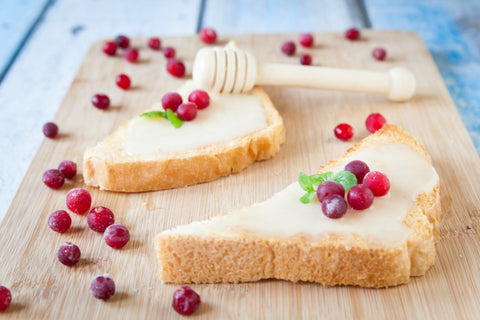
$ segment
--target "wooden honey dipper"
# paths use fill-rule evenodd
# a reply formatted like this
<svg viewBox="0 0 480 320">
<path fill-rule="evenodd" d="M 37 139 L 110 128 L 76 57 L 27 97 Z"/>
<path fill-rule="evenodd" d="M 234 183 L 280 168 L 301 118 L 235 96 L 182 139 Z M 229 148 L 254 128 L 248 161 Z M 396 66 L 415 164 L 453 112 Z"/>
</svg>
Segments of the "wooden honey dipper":
<svg viewBox="0 0 480 320">
<path fill-rule="evenodd" d="M 216 48 L 203 48 L 197 52 L 193 66 L 193 80 L 196 85 L 205 90 L 218 93 L 237 93 L 246 92 L 252 89 L 254 85 L 265 85 L 303 87 L 356 92 L 381 94 L 386 95 L 391 101 L 405 101 L 411 98 L 415 91 L 416 82 L 413 74 L 407 69 L 403 67 L 395 67 L 386 72 L 376 71 L 307 66 L 285 64 L 263 63 L 257 63 L 253 55 L 245 51 L 231 48 L 214 47 Z"/>
</svg>

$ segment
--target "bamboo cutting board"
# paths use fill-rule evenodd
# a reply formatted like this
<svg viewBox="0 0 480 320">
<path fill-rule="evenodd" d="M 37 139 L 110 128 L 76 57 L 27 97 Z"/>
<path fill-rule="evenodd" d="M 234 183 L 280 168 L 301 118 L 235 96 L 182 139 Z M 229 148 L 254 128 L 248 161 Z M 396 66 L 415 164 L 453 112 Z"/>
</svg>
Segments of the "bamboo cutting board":
<svg viewBox="0 0 480 320">
<path fill-rule="evenodd" d="M 127 226 L 131 234 L 131 242 L 121 250 L 114 250 L 104 244 L 102 235 L 89 230 L 85 216 L 72 215 L 73 226 L 67 234 L 54 233 L 47 225 L 48 216 L 55 210 L 66 209 L 65 195 L 73 187 L 85 187 L 80 174 L 58 190 L 51 190 L 41 183 L 42 172 L 50 168 L 56 168 L 63 159 L 72 159 L 80 165 L 85 148 L 96 144 L 122 123 L 160 100 L 163 93 L 181 86 L 185 79 L 176 79 L 166 74 L 163 54 L 147 49 L 146 39 L 134 39 L 133 44 L 140 48 L 140 62 L 129 64 L 119 56 L 107 57 L 101 51 L 101 42 L 95 43 L 87 54 L 54 119 L 60 128 L 60 135 L 54 140 L 44 139 L 0 227 L 0 283 L 10 288 L 14 301 L 0 318 L 119 319 L 155 319 L 180 318 L 171 307 L 173 291 L 179 286 L 160 283 L 156 276 L 158 268 L 152 241 L 157 232 L 264 200 L 297 179 L 298 172 L 315 172 L 320 165 L 341 155 L 351 146 L 367 135 L 364 122 L 370 112 L 381 112 L 390 123 L 399 125 L 426 145 L 441 179 L 442 206 L 441 241 L 437 244 L 438 262 L 422 277 L 412 278 L 408 284 L 386 289 L 366 289 L 354 287 L 324 287 L 317 284 L 270 280 L 232 285 L 191 285 L 201 295 L 202 305 L 193 317 L 206 319 L 379 318 L 475 318 L 480 316 L 480 259 L 479 218 L 480 162 L 471 141 L 429 53 L 419 37 L 412 33 L 392 31 L 364 31 L 361 42 L 346 41 L 340 33 L 314 34 L 318 44 L 315 48 L 298 50 L 312 54 L 314 65 L 385 70 L 397 65 L 408 66 L 418 79 L 418 95 L 408 103 L 392 103 L 381 96 L 292 88 L 265 88 L 284 119 L 287 138 L 279 153 L 271 160 L 256 163 L 238 174 L 208 183 L 174 190 L 131 194 L 107 192 L 88 187 L 95 205 L 105 205 L 113 210 L 117 222 Z M 244 35 L 232 36 L 241 48 L 251 51 L 260 61 L 298 63 L 298 56 L 286 57 L 280 51 L 281 44 L 287 39 L 296 39 L 296 34 L 280 35 Z M 93 298 L 88 289 L 93 276 L 108 273 L 116 281 L 117 293 L 106 303 Z M 190 73 L 193 55 L 202 45 L 196 37 L 162 38 L 164 46 L 174 46 Z M 69 268 L 57 262 L 56 252 L 59 246 L 68 241 L 76 243 L 82 251 L 82 259 L 75 267 Z M 334 138 L 333 129 L 340 122 L 350 123 L 356 132 L 353 141 L 343 142 Z M 106 112 L 91 107 L 90 97 L 99 91 L 110 95 L 112 105 Z M 126 92 L 117 88 L 113 79 L 120 73 L 129 74 L 134 86 Z M 387 61 L 379 62 L 371 58 L 371 49 L 383 45 L 388 51 Z M 227 37 L 219 39 L 225 44 Z"/>
</svg>

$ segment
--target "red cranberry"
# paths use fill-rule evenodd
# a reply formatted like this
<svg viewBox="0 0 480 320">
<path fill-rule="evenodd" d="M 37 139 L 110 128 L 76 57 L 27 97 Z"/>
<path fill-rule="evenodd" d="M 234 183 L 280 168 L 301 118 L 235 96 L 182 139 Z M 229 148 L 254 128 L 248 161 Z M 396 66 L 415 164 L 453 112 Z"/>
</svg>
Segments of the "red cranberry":
<svg viewBox="0 0 480 320">
<path fill-rule="evenodd" d="M 0 311 L 6 310 L 9 306 L 11 304 L 12 298 L 11 293 L 9 289 L 2 285 L 1 287 L 0 285 Z"/>
<path fill-rule="evenodd" d="M 102 50 L 106 55 L 111 56 L 115 55 L 117 47 L 117 46 L 114 42 L 110 41 L 108 41 L 104 43 L 102 47 Z"/>
<path fill-rule="evenodd" d="M 126 90 L 130 88 L 131 82 L 130 78 L 127 75 L 123 74 L 119 74 L 121 75 L 117 75 L 115 80 L 118 87 L 119 87 L 124 90 Z"/>
<path fill-rule="evenodd" d="M 299 36 L 299 43 L 304 47 L 312 47 L 313 45 L 314 39 L 312 34 L 310 33 L 301 33 Z"/>
<path fill-rule="evenodd" d="M 63 185 L 65 181 L 65 177 L 64 176 L 59 170 L 55 169 L 50 169 L 46 171 L 45 171 L 42 177 L 42 180 L 46 186 L 47 185 L 50 188 L 54 189 L 58 189 Z"/>
<path fill-rule="evenodd" d="M 81 256 L 81 252 L 78 246 L 74 244 L 67 242 L 67 243 L 61 246 L 60 247 L 57 253 L 57 257 L 61 263 L 67 266 L 72 266 L 79 262 Z"/>
<path fill-rule="evenodd" d="M 381 114 L 377 113 L 372 113 L 367 117 L 366 122 L 366 127 L 369 132 L 373 133 L 381 129 L 385 125 L 387 121 L 386 120 Z"/>
<path fill-rule="evenodd" d="M 104 94 L 99 93 L 94 95 L 91 100 L 92 103 L 96 108 L 104 110 L 108 108 L 110 104 L 110 100 L 108 96 Z"/>
<path fill-rule="evenodd" d="M 84 189 L 80 188 L 76 188 L 69 191 L 66 197 L 66 204 L 69 210 L 77 214 L 83 214 L 88 211 L 91 205 L 92 200 L 90 195 L 88 191 Z"/>
<path fill-rule="evenodd" d="M 64 210 L 57 210 L 52 213 L 49 217 L 48 222 L 49 227 L 53 230 L 60 233 L 65 233 L 70 228 L 72 221 L 70 215 Z"/>
<path fill-rule="evenodd" d="M 179 106 L 177 110 L 177 114 L 180 119 L 184 121 L 190 121 L 196 118 L 197 114 L 197 108 L 196 104 L 189 102 L 187 103 L 183 103 Z"/>
<path fill-rule="evenodd" d="M 360 34 L 359 30 L 355 28 L 351 28 L 345 31 L 345 37 L 349 40 L 357 40 L 359 38 Z"/>
<path fill-rule="evenodd" d="M 296 49 L 295 43 L 292 41 L 287 41 L 282 45 L 281 50 L 285 55 L 290 56 L 294 54 Z"/>
<path fill-rule="evenodd" d="M 116 42 L 117 46 L 124 49 L 129 47 L 130 41 L 130 40 L 127 36 L 123 35 L 118 35 L 115 39 L 115 44 Z"/>
<path fill-rule="evenodd" d="M 372 52 L 372 56 L 377 60 L 381 61 L 385 59 L 386 55 L 386 50 L 383 48 L 375 48 Z"/>
<path fill-rule="evenodd" d="M 139 53 L 137 49 L 133 48 L 129 48 L 124 52 L 123 56 L 126 60 L 132 63 L 137 61 L 139 56 Z"/>
<path fill-rule="evenodd" d="M 374 195 L 374 196 L 378 197 L 383 196 L 387 194 L 390 188 L 390 182 L 387 176 L 384 174 L 380 172 L 376 171 L 372 171 L 372 172 L 367 173 L 365 177 L 364 176 L 363 184 L 369 188 L 370 188 Z"/>
<path fill-rule="evenodd" d="M 91 209 L 87 216 L 87 222 L 89 226 L 93 231 L 100 232 L 104 232 L 107 227 L 115 223 L 115 221 L 113 212 L 107 208 L 102 206 L 98 206 Z"/>
<path fill-rule="evenodd" d="M 128 242 L 130 238 L 130 237 L 128 229 L 124 226 L 120 224 L 112 224 L 105 229 L 104 235 L 104 239 L 108 246 L 109 246 L 115 249 L 120 249 L 125 246 Z"/>
<path fill-rule="evenodd" d="M 188 98 L 188 101 L 191 102 L 195 103 L 197 107 L 199 110 L 204 109 L 208 107 L 210 103 L 210 98 L 207 92 L 203 90 L 196 90 L 192 92 L 191 92 Z"/>
<path fill-rule="evenodd" d="M 151 37 L 148 41 L 148 45 L 151 49 L 155 50 L 159 50 L 161 47 L 161 40 L 157 37 Z"/>
<path fill-rule="evenodd" d="M 310 55 L 306 54 L 305 54 L 300 57 L 300 64 L 305 65 L 311 65 L 312 63 L 312 57 Z"/>
<path fill-rule="evenodd" d="M 167 70 L 172 76 L 177 77 L 183 77 L 185 73 L 185 65 L 180 61 L 174 58 L 172 58 L 167 61 L 167 67 L 166 65 Z"/>
<path fill-rule="evenodd" d="M 178 106 L 182 104 L 183 100 L 181 96 L 181 95 L 176 92 L 168 92 L 162 97 L 161 102 L 164 109 L 164 110 L 169 109 L 170 109 L 175 112 L 177 111 Z"/>
<path fill-rule="evenodd" d="M 341 123 L 335 127 L 334 132 L 336 137 L 341 140 L 346 141 L 352 138 L 353 136 L 353 129 L 350 125 L 345 123 Z"/>
<path fill-rule="evenodd" d="M 215 42 L 217 37 L 217 35 L 214 29 L 205 27 L 201 29 L 199 34 L 201 39 L 204 43 L 211 44 Z"/>
<path fill-rule="evenodd" d="M 200 296 L 193 290 L 189 286 L 185 285 L 175 290 L 173 295 L 173 299 L 172 306 L 177 313 L 184 315 L 189 315 L 197 310 L 201 302 Z"/>
<path fill-rule="evenodd" d="M 48 122 L 44 124 L 42 130 L 45 136 L 49 138 L 55 138 L 58 133 L 58 127 L 55 123 L 51 122 Z"/>
<path fill-rule="evenodd" d="M 348 171 L 352 173 L 356 176 L 357 182 L 359 184 L 363 183 L 364 177 L 370 170 L 368 166 L 365 162 L 358 160 L 353 160 L 346 165 L 344 169 L 346 171 Z"/>
<path fill-rule="evenodd" d="M 98 299 L 105 300 L 106 300 L 112 297 L 115 293 L 115 284 L 113 280 L 109 277 L 105 275 L 101 276 L 98 276 L 94 278 L 91 282 L 90 289 L 93 296 Z"/>
<path fill-rule="evenodd" d="M 322 210 L 325 215 L 329 218 L 333 219 L 337 219 L 343 217 L 345 214 L 347 210 L 347 204 L 343 196 L 341 196 L 337 194 L 332 194 L 327 196 L 326 196 L 322 202 Z"/>
<path fill-rule="evenodd" d="M 163 49 L 163 53 L 165 57 L 165 58 L 170 59 L 170 58 L 174 58 L 176 53 L 175 49 L 172 47 L 166 47 Z"/>
<path fill-rule="evenodd" d="M 353 209 L 358 210 L 364 210 L 368 208 L 372 205 L 374 199 L 374 195 L 372 191 L 366 186 L 362 184 L 357 184 L 351 188 L 347 194 L 347 199 L 349 204 Z"/>
<path fill-rule="evenodd" d="M 328 180 L 323 182 L 318 186 L 316 193 L 319 201 L 319 202 L 323 202 L 324 199 L 328 196 L 334 194 L 336 194 L 342 197 L 344 197 L 345 193 L 345 190 L 343 186 L 339 183 L 335 181 Z"/>
<path fill-rule="evenodd" d="M 70 160 L 63 160 L 59 165 L 58 170 L 64 175 L 66 179 L 71 179 L 75 176 L 77 172 L 77 168 L 76 163 Z"/>
</svg>

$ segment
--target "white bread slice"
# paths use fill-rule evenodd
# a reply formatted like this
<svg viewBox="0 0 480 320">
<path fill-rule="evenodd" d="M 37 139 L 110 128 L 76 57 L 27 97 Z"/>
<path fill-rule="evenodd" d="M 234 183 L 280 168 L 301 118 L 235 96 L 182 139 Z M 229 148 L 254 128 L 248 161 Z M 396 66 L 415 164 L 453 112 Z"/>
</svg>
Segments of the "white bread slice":
<svg viewBox="0 0 480 320">
<path fill-rule="evenodd" d="M 130 138 L 130 124 L 139 120 L 133 119 L 125 123 L 111 135 L 94 147 L 87 149 L 84 155 L 83 171 L 84 179 L 87 185 L 99 187 L 106 190 L 129 192 L 136 192 L 176 188 L 213 180 L 219 177 L 238 172 L 257 160 L 264 160 L 273 157 L 279 150 L 280 146 L 285 140 L 285 132 L 282 119 L 263 89 L 256 87 L 250 93 L 242 95 L 240 99 L 244 99 L 248 95 L 255 98 L 261 105 L 260 112 L 264 111 L 266 126 L 226 140 L 184 150 L 171 152 L 129 153 L 125 150 L 126 141 Z M 200 110 L 196 119 L 190 122 L 184 122 L 182 127 L 174 129 L 166 119 L 145 121 L 158 121 L 160 125 L 169 126 L 171 130 L 171 142 L 175 143 L 176 133 L 183 134 L 186 126 L 198 126 L 198 118 L 207 115 L 214 116 L 212 108 L 229 108 L 230 106 L 215 102 L 215 96 L 211 94 L 211 106 L 204 110 Z M 190 80 L 178 91 L 184 94 L 184 102 L 194 87 Z M 224 95 L 216 101 L 227 101 L 235 95 Z M 201 137 L 205 128 L 200 128 L 193 135 Z M 208 129 L 220 131 L 214 122 Z M 218 132 L 218 136 L 222 136 L 222 132 Z"/>
<path fill-rule="evenodd" d="M 288 200 L 286 190 L 297 187 L 292 185 L 265 202 L 203 221 L 159 233 L 154 240 L 160 266 L 159 278 L 163 281 L 177 283 L 234 283 L 272 278 L 289 280 L 318 282 L 327 285 L 356 285 L 366 287 L 380 287 L 396 285 L 407 282 L 411 276 L 423 275 L 435 261 L 435 244 L 439 237 L 440 202 L 438 177 L 431 164 L 431 160 L 424 148 L 416 140 L 394 125 L 386 125 L 383 129 L 365 139 L 359 144 L 348 150 L 344 156 L 321 168 L 318 172 L 335 171 L 344 166 L 346 161 L 350 161 L 373 150 L 399 150 L 400 154 L 409 154 L 405 160 L 414 159 L 426 173 L 418 175 L 419 179 L 424 176 L 429 178 L 425 183 L 425 192 L 410 195 L 412 199 L 400 200 L 406 203 L 402 214 L 393 218 L 391 222 L 358 219 L 358 226 L 353 219 L 369 217 L 378 211 L 347 212 L 345 219 L 350 215 L 350 231 L 339 232 L 335 226 L 342 221 L 325 218 L 319 208 L 313 215 L 313 219 L 300 225 L 305 227 L 305 232 L 301 232 L 295 227 L 304 216 L 298 215 L 304 206 L 318 206 L 319 202 L 305 205 L 298 202 L 299 194 Z M 398 174 L 391 174 L 391 192 L 384 197 L 375 198 L 372 208 L 377 205 L 386 208 L 380 215 L 389 215 L 389 201 L 395 206 L 398 200 L 394 190 Z M 395 168 L 399 162 L 400 176 L 412 169 L 409 161 L 396 161 Z M 318 234 L 312 233 L 310 226 L 323 223 L 327 226 Z M 274 201 L 282 201 L 271 214 L 267 213 Z M 286 215 L 293 215 L 282 224 L 277 223 Z M 279 232 L 280 228 L 292 229 L 291 233 Z M 292 207 L 284 204 L 289 201 L 297 203 Z M 371 171 L 375 169 L 376 163 L 369 163 Z M 410 176 L 418 177 L 413 171 Z M 401 234 L 397 239 L 393 234 Z M 422 186 L 424 181 L 417 181 Z M 274 200 L 279 198 L 287 200 Z"/>
</svg>

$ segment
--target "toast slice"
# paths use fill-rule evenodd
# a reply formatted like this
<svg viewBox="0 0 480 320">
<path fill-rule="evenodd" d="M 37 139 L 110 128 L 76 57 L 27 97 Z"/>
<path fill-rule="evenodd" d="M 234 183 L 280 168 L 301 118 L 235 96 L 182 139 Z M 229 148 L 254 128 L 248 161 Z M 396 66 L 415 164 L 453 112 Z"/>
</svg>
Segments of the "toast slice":
<svg viewBox="0 0 480 320">
<path fill-rule="evenodd" d="M 285 132 L 282 119 L 263 89 L 256 87 L 250 93 L 225 95 L 210 94 L 210 106 L 198 112 L 197 118 L 189 122 L 184 121 L 182 127 L 176 129 L 165 119 L 149 119 L 138 116 L 122 125 L 118 130 L 94 147 L 87 149 L 84 155 L 83 170 L 85 184 L 107 190 L 127 192 L 136 192 L 176 188 L 213 180 L 219 177 L 238 172 L 257 160 L 264 160 L 273 157 L 279 150 L 280 146 L 285 140 Z M 191 80 L 178 90 L 185 102 L 188 96 L 195 88 Z"/>
<path fill-rule="evenodd" d="M 372 170 L 378 170 L 387 174 L 391 183 L 390 193 L 383 197 L 376 197 L 371 208 L 363 211 L 355 211 L 350 208 L 342 219 L 330 219 L 324 216 L 318 200 L 306 205 L 298 201 L 304 192 L 296 182 L 275 195 L 267 201 L 201 222 L 196 222 L 159 233 L 154 240 L 160 266 L 159 276 L 162 281 L 177 283 L 234 283 L 272 278 L 299 281 L 317 282 L 326 285 L 356 285 L 366 287 L 380 287 L 397 285 L 408 281 L 411 276 L 423 275 L 435 260 L 435 244 L 439 238 L 440 201 L 438 176 L 425 149 L 416 140 L 394 125 L 386 125 L 383 129 L 365 139 L 359 144 L 348 150 L 345 155 L 322 168 L 318 172 L 343 170 L 344 165 L 353 160 L 364 160 Z"/>
</svg>

